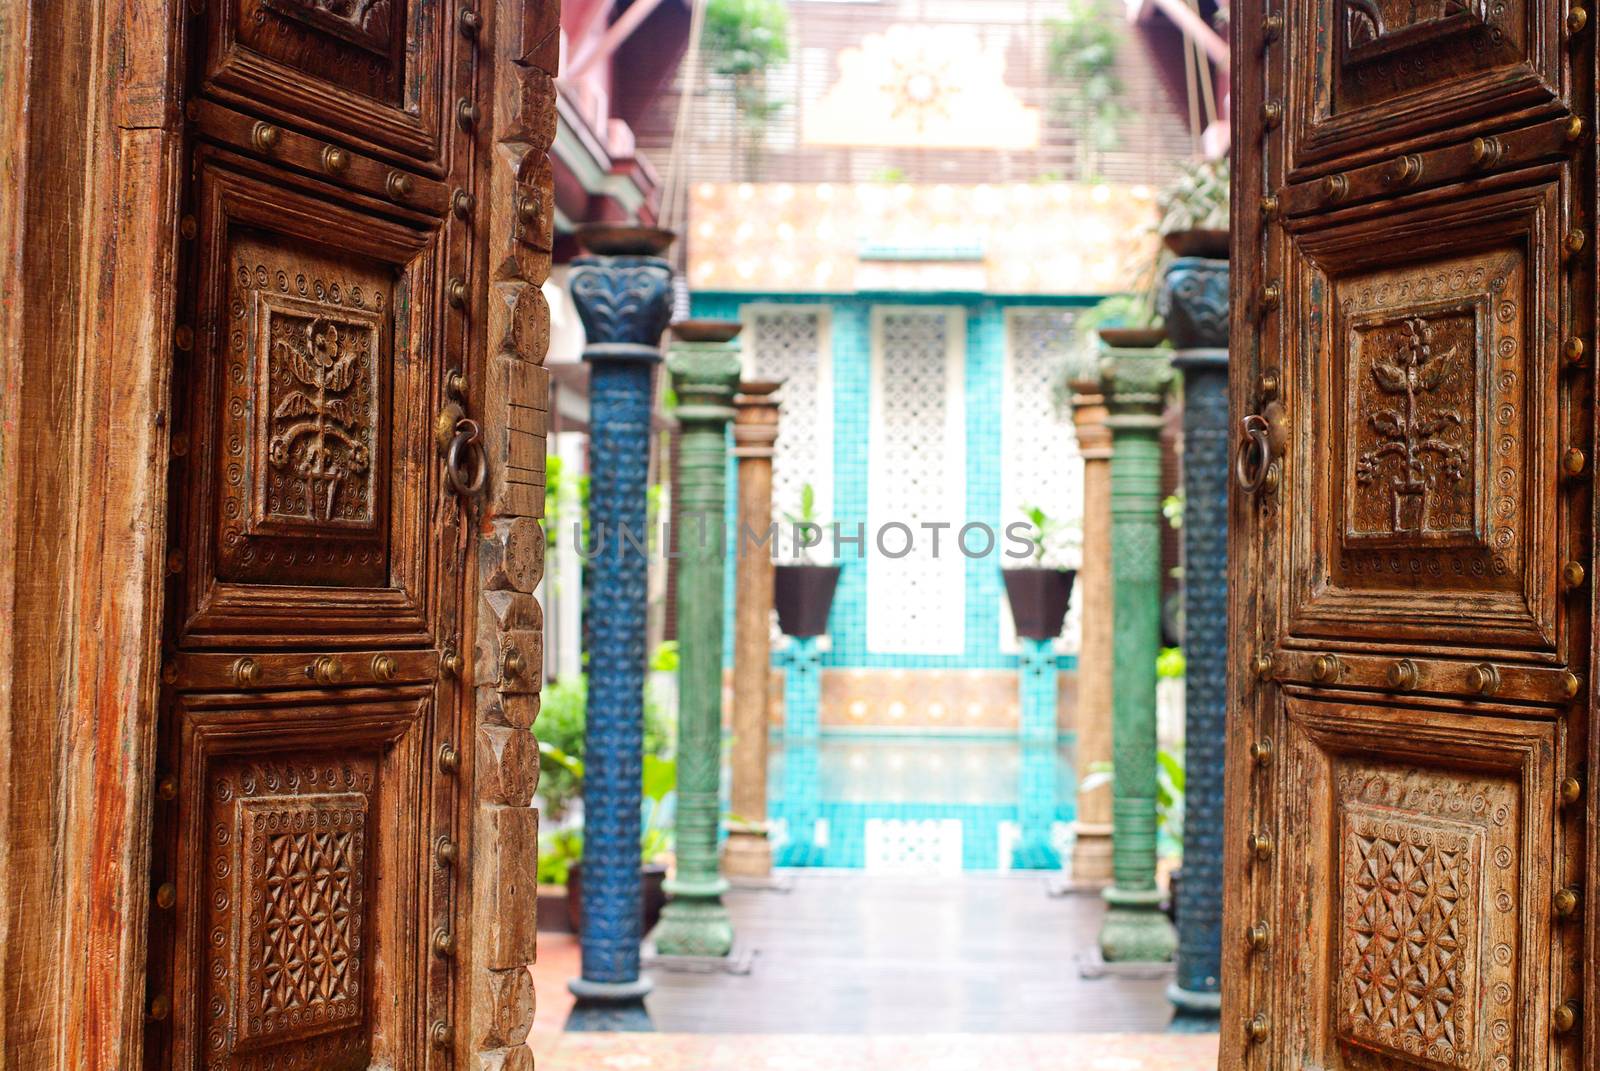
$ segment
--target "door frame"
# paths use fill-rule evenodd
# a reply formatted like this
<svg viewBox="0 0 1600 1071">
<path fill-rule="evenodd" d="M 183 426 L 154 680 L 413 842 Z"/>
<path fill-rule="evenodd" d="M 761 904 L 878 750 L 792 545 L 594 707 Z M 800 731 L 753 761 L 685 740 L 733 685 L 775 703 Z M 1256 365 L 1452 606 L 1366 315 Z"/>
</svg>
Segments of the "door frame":
<svg viewBox="0 0 1600 1071">
<path fill-rule="evenodd" d="M 107 0 L 93 5 L 24 0 L 0 22 L 0 151 L 14 195 L 0 199 L 0 235 L 9 254 L 0 291 L 0 977 L 0 1067 L 69 1067 L 113 1071 L 139 1065 L 149 1001 L 144 968 L 151 896 L 150 829 L 156 799 L 155 734 L 161 674 L 172 354 L 177 338 L 178 207 L 184 180 L 184 51 L 192 24 L 184 0 Z M 476 921 L 458 976 L 452 1065 L 466 1067 L 483 1052 L 507 1049 L 506 1069 L 525 1066 L 516 1051 L 532 1022 L 531 977 L 537 817 L 530 806 L 538 756 L 527 728 L 537 710 L 538 673 L 521 685 L 501 679 L 504 644 L 543 642 L 530 593 L 542 570 L 543 439 L 548 402 L 548 312 L 538 288 L 549 274 L 553 197 L 547 151 L 554 134 L 560 0 L 476 0 L 483 73 L 478 87 L 480 155 L 473 308 L 485 325 L 469 367 L 492 475 L 484 516 L 467 550 L 472 601 L 464 610 L 466 678 L 475 688 L 475 740 L 462 744 L 463 914 Z"/>
</svg>

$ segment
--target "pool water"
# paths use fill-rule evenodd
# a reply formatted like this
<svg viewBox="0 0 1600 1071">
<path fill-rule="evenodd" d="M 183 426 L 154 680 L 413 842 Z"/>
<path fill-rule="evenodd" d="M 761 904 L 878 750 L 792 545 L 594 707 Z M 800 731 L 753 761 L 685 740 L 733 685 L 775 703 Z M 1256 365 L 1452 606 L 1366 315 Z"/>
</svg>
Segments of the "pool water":
<svg viewBox="0 0 1600 1071">
<path fill-rule="evenodd" d="M 964 870 L 1059 869 L 1060 859 L 1069 856 L 1076 784 L 1071 743 L 1023 743 L 1015 738 L 824 736 L 809 742 L 774 738 L 770 747 L 769 810 L 779 865 L 852 868 L 899 873 L 952 873 Z"/>
</svg>

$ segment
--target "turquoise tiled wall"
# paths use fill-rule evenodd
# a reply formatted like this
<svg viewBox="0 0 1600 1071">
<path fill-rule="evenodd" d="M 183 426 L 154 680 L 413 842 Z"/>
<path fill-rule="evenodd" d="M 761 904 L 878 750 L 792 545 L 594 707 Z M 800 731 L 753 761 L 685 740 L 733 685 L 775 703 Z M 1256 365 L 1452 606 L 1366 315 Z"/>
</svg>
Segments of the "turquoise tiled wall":
<svg viewBox="0 0 1600 1071">
<path fill-rule="evenodd" d="M 967 520 L 986 522 L 1001 534 L 1005 524 L 1000 516 L 1001 398 L 1007 308 L 1089 306 L 1098 298 L 999 297 L 964 294 L 888 294 L 792 295 L 765 293 L 695 293 L 691 311 L 696 318 L 739 319 L 743 304 L 829 305 L 832 313 L 831 357 L 834 428 L 833 518 L 848 533 L 867 520 L 867 457 L 870 414 L 870 323 L 875 305 L 929 305 L 961 307 L 965 313 L 967 332 L 965 376 Z M 872 668 L 1016 669 L 1019 656 L 1001 650 L 999 621 L 1002 590 L 997 557 L 966 559 L 964 653 L 960 655 L 886 654 L 869 652 L 866 637 L 866 561 L 847 552 L 830 622 L 831 649 L 822 658 L 825 667 Z M 727 612 L 732 616 L 733 570 L 727 572 Z M 734 473 L 730 471 L 729 514 L 735 517 Z M 1058 660 L 1061 669 L 1075 668 L 1075 656 L 1063 655 Z M 732 625 L 726 630 L 725 655 L 731 663 Z"/>
</svg>

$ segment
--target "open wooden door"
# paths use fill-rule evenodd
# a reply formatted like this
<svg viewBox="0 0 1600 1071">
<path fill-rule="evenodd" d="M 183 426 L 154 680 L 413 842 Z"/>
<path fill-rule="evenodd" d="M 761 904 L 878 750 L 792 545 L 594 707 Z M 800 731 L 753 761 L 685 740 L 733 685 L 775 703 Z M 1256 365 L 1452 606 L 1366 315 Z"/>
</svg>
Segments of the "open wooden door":
<svg viewBox="0 0 1600 1071">
<path fill-rule="evenodd" d="M 1592 710 L 1595 227 L 1594 16 L 1576 0 L 1272 0 L 1235 8 L 1234 415 L 1242 423 L 1231 521 L 1233 652 L 1228 773 L 1228 876 L 1223 1043 L 1224 1068 L 1527 1070 L 1595 1066 L 1584 1010 L 1586 819 L 1593 807 L 1586 771 Z"/>
<path fill-rule="evenodd" d="M 166 638 L 158 748 L 145 1067 L 189 1071 L 467 1067 L 463 965 L 480 949 L 467 938 L 474 682 L 527 698 L 522 723 L 490 732 L 518 738 L 508 788 L 485 789 L 484 802 L 526 806 L 533 789 L 526 757 L 539 662 L 538 632 L 488 637 L 489 650 L 474 659 L 470 622 L 478 587 L 470 553 L 495 527 L 486 514 L 536 494 L 543 400 L 531 389 L 508 401 L 540 356 L 537 265 L 519 277 L 517 256 L 550 248 L 539 183 L 553 93 L 539 73 L 502 107 L 516 116 L 526 170 L 492 181 L 481 134 L 492 115 L 490 34 L 554 30 L 551 3 L 502 3 L 509 27 L 495 27 L 491 5 L 395 0 L 218 0 L 189 6 L 186 183 L 181 212 Z M 531 1013 L 532 844 L 522 837 L 512 879 L 481 866 L 499 934 L 506 984 Z M 498 319 L 504 338 L 496 388 L 484 387 L 487 227 L 508 245 Z M 526 618 L 538 567 L 528 546 L 502 552 L 523 565 L 503 586 Z M 485 447 L 518 438 L 515 463 L 495 455 L 487 488 Z M 518 1043 L 484 1028 L 471 1046 Z M 486 393 L 502 403 L 479 430 Z M 538 540 L 527 519 L 508 538 Z"/>
</svg>

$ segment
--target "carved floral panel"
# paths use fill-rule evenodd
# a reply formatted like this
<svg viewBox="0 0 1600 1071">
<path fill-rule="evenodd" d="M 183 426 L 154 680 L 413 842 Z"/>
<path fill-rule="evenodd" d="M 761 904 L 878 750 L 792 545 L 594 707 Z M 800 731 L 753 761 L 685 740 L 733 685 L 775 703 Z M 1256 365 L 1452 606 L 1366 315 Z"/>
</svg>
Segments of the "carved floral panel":
<svg viewBox="0 0 1600 1071">
<path fill-rule="evenodd" d="M 392 282 L 386 269 L 356 260 L 286 248 L 271 238 L 242 231 L 231 247 L 223 385 L 219 555 L 219 572 L 225 579 L 345 585 L 383 583 L 387 565 L 387 403 Z"/>
<path fill-rule="evenodd" d="M 259 66 L 260 59 L 295 71 L 298 81 L 310 75 L 386 105 L 397 106 L 406 98 L 404 0 L 228 0 L 215 6 L 229 20 L 227 31 Z"/>
<path fill-rule="evenodd" d="M 201 1041 L 207 1071 L 342 1071 L 368 1067 L 370 1046 L 367 1016 L 372 924 L 370 912 L 373 855 L 369 850 L 369 821 L 378 769 L 371 757 L 320 755 L 301 760 L 244 757 L 222 761 L 209 778 L 204 870 L 205 987 L 200 996 L 206 1018 Z"/>
</svg>

